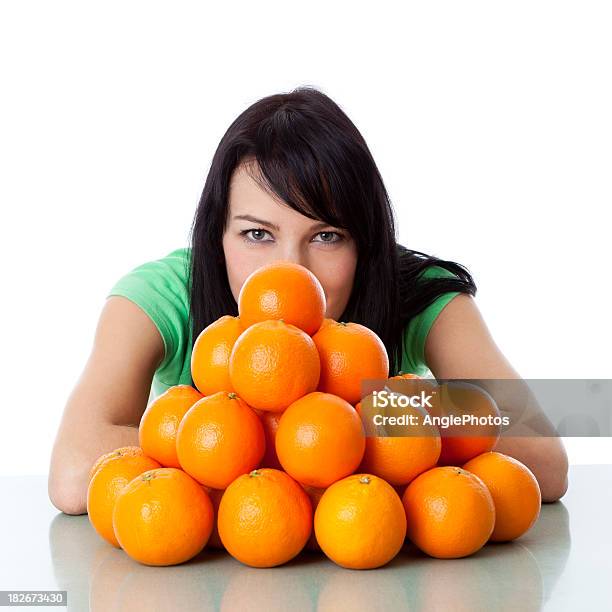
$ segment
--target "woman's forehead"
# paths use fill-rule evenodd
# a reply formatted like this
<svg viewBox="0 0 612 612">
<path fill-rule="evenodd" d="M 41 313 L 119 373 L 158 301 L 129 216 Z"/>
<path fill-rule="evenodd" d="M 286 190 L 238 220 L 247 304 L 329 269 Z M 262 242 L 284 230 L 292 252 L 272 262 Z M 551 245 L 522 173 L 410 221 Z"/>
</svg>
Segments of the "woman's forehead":
<svg viewBox="0 0 612 612">
<path fill-rule="evenodd" d="M 274 204 L 280 205 L 281 204 L 286 205 L 264 182 L 255 175 L 244 165 L 240 165 L 236 169 L 232 176 L 229 191 L 229 204 L 231 209 L 238 207 L 242 207 L 246 204 L 251 208 L 269 208 Z"/>
</svg>

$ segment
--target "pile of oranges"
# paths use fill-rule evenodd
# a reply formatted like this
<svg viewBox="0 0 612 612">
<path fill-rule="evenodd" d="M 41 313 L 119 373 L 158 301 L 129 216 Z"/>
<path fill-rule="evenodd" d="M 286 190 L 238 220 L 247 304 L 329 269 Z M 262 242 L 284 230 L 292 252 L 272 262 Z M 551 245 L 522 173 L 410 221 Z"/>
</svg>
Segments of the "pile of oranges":
<svg viewBox="0 0 612 612">
<path fill-rule="evenodd" d="M 359 570 L 384 566 L 399 553 L 407 538 L 426 554 L 443 559 L 472 555 L 489 541 L 506 541 L 519 537 L 533 525 L 540 513 L 541 497 L 537 481 L 529 469 L 514 458 L 492 451 L 500 431 L 488 431 L 476 436 L 442 435 L 434 425 L 424 425 L 417 435 L 395 435 L 392 427 L 379 436 L 367 431 L 368 397 L 362 397 L 362 379 L 384 379 L 390 392 L 398 393 L 398 384 L 418 378 L 410 374 L 389 377 L 389 362 L 384 344 L 373 331 L 362 325 L 325 319 L 326 299 L 318 279 L 307 268 L 287 262 L 279 262 L 258 269 L 247 278 L 239 295 L 239 317 L 223 316 L 203 330 L 192 347 L 191 369 L 194 386 L 174 385 L 148 406 L 139 425 L 139 446 L 120 448 L 99 458 L 90 470 L 87 507 L 91 523 L 99 535 L 144 565 L 171 565 L 187 561 L 207 546 L 226 549 L 237 560 L 254 567 L 272 567 L 288 562 L 304 549 L 319 550 L 340 566 Z"/>
</svg>

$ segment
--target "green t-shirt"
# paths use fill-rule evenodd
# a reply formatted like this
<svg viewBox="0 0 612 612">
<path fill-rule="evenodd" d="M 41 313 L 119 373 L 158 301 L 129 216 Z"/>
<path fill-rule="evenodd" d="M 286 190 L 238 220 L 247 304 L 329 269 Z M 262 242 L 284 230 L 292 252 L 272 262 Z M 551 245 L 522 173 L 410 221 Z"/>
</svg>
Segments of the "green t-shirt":
<svg viewBox="0 0 612 612">
<path fill-rule="evenodd" d="M 155 373 L 152 386 L 153 397 L 157 397 L 172 386 L 180 384 L 191 384 L 190 369 L 192 341 L 192 332 L 188 324 L 189 308 L 188 279 L 190 247 L 185 247 L 173 251 L 163 258 L 141 264 L 120 278 L 106 296 L 118 295 L 126 297 L 138 305 L 153 321 L 160 333 L 164 344 L 165 356 Z M 423 376 L 432 375 L 424 359 L 424 348 L 427 335 L 436 317 L 458 292 L 449 292 L 440 296 L 428 307 L 411 320 L 406 329 L 406 349 L 402 359 L 401 370 Z M 456 276 L 444 268 L 431 266 L 422 274 L 422 278 L 446 276 L 451 277 Z"/>
<path fill-rule="evenodd" d="M 411 319 L 405 330 L 405 341 L 406 349 L 403 353 L 400 370 L 404 373 L 413 373 L 420 376 L 434 377 L 426 363 L 424 351 L 426 339 L 434 321 L 443 309 L 452 299 L 461 292 L 446 292 L 437 297 L 431 304 Z M 439 266 L 430 266 L 418 277 L 423 279 L 436 278 L 458 278 L 455 274 L 446 269 Z"/>
</svg>

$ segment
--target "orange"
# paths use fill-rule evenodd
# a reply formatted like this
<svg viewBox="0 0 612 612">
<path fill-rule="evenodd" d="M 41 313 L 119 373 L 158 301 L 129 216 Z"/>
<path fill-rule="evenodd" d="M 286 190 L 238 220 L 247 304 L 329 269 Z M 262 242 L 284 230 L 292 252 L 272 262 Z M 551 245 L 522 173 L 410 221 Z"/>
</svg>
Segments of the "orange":
<svg viewBox="0 0 612 612">
<path fill-rule="evenodd" d="M 89 482 L 87 494 L 87 510 L 91 524 L 99 535 L 114 546 L 119 548 L 119 544 L 113 530 L 112 513 L 117 497 L 124 487 L 135 477 L 150 469 L 161 467 L 158 462 L 142 453 L 136 452 L 132 446 L 129 452 L 123 453 L 125 447 L 111 453 L 103 456 L 104 460 L 100 464 Z"/>
<path fill-rule="evenodd" d="M 194 384 L 203 395 L 211 395 L 219 391 L 225 391 L 230 392 L 234 391 L 229 375 L 229 357 L 234 344 L 243 330 L 238 317 L 224 315 L 206 327 L 198 336 L 192 348 L 191 361 L 191 374 Z"/>
<path fill-rule="evenodd" d="M 435 444 L 436 438 L 430 437 L 366 437 L 366 447 L 363 460 L 357 471 L 371 473 L 382 478 L 397 488 L 405 486 L 420 474 L 437 465 L 437 461 L 431 458 L 439 455 L 439 446 Z"/>
<path fill-rule="evenodd" d="M 221 541 L 231 555 L 243 563 L 255 567 L 273 567 L 287 562 L 300 552 L 310 537 L 312 521 L 312 509 L 310 500 L 303 488 L 284 472 L 269 468 L 262 468 L 241 476 L 229 485 L 221 499 L 218 515 L 218 528 Z"/>
<path fill-rule="evenodd" d="M 338 565 L 352 569 L 370 569 L 384 565 L 393 559 L 402 547 L 406 532 L 406 518 L 401 500 L 394 489 L 384 480 L 374 475 L 366 474 L 354 474 L 335 483 L 326 489 L 320 500 L 315 513 L 314 525 L 317 542 L 325 554 Z"/>
<path fill-rule="evenodd" d="M 452 381 L 437 386 L 438 392 L 437 400 L 429 411 L 432 416 L 453 417 L 461 417 L 465 415 L 471 415 L 480 419 L 499 419 L 501 415 L 495 401 L 487 391 L 474 384 L 461 381 Z M 502 427 L 498 424 L 485 425 L 457 424 L 440 429 L 442 446 L 441 452 L 438 464 L 460 466 L 475 456 L 491 450 L 496 446 Z"/>
<path fill-rule="evenodd" d="M 495 509 L 492 497 L 484 482 L 472 473 L 458 467 L 445 466 L 433 468 L 421 474 L 407 486 L 402 499 L 406 513 L 408 538 L 421 550 L 432 557 L 443 558 L 457 558 L 471 555 L 480 549 L 488 540 L 493 530 L 495 521 Z"/>
<path fill-rule="evenodd" d="M 123 489 L 116 502 L 112 517 L 115 534 L 121 546 L 129 556 L 143 564 L 159 566 L 179 564 L 192 558 L 205 546 L 213 527 L 213 506 L 208 494 L 197 482 L 182 470 L 174 468 L 160 468 L 148 471 L 136 477 Z"/>
<path fill-rule="evenodd" d="M 389 380 L 416 379 L 423 379 L 420 376 L 413 373 L 404 372 L 400 370 L 397 375 L 396 375 L 389 377 Z"/>
<path fill-rule="evenodd" d="M 101 465 L 109 459 L 119 456 L 129 455 L 132 456 L 141 456 L 145 454 L 140 446 L 124 446 L 116 449 L 108 453 L 101 455 L 93 464 L 89 472 L 89 481 Z"/>
<path fill-rule="evenodd" d="M 262 425 L 257 415 L 243 400 L 234 393 L 221 392 L 205 397 L 194 404 L 185 415 L 179 426 L 177 437 L 177 453 L 181 468 L 203 485 L 218 489 L 225 489 L 235 478 L 255 468 L 262 459 L 265 449 L 265 438 Z"/>
<path fill-rule="evenodd" d="M 355 407 L 363 420 L 367 434 L 364 456 L 358 471 L 375 474 L 395 486 L 405 485 L 423 472 L 436 466 L 441 450 L 440 434 L 436 426 L 422 422 L 427 413 L 422 409 L 399 405 L 374 408 L 372 395 L 368 395 Z M 411 416 L 419 424 L 399 425 L 382 425 L 377 428 L 374 424 L 374 417 L 387 418 L 396 418 L 403 415 Z M 402 394 L 390 393 L 386 397 L 398 397 Z"/>
<path fill-rule="evenodd" d="M 321 368 L 320 378 L 317 390 L 337 395 L 354 405 L 361 399 L 361 382 L 366 379 L 384 379 L 388 378 L 389 362 L 385 345 L 375 332 L 360 324 L 339 322 L 332 319 L 326 319 L 313 338 L 320 356 Z"/>
<path fill-rule="evenodd" d="M 311 487 L 307 485 L 302 485 L 308 496 L 311 502 L 313 513 L 315 512 L 321 498 L 326 489 L 322 488 Z M 321 551 L 316 539 L 314 531 L 314 514 L 313 515 L 313 520 L 312 531 L 309 539 L 306 544 L 305 549 L 313 551 Z"/>
<path fill-rule="evenodd" d="M 536 521 L 539 515 L 541 507 L 541 492 L 538 482 L 531 470 L 521 462 L 514 458 L 498 452 L 486 452 L 472 459 L 462 467 L 475 474 L 486 484 L 492 496 L 495 505 L 496 517 L 494 529 L 490 539 L 494 541 L 508 541 L 518 538 L 530 529 Z"/>
<path fill-rule="evenodd" d="M 396 393 L 411 394 L 418 394 L 423 389 L 428 395 L 437 390 L 437 380 L 424 378 L 411 373 L 404 373 L 388 378 L 385 385 L 387 389 Z"/>
<path fill-rule="evenodd" d="M 277 455 L 275 445 L 276 434 L 282 413 L 265 411 L 260 411 L 259 417 L 262 423 L 265 435 L 266 447 L 265 453 L 259 467 L 266 467 L 278 469 L 282 469 L 282 468 Z"/>
<path fill-rule="evenodd" d="M 332 394 L 315 391 L 304 396 L 291 404 L 282 415 L 276 435 L 276 450 L 279 461 L 287 473 L 302 484 L 320 488 L 325 487 L 355 471 L 362 459 L 365 446 L 365 436 L 361 420 L 354 407 L 341 398 Z"/>
<path fill-rule="evenodd" d="M 217 521 L 219 505 L 224 492 L 223 490 L 215 489 L 202 485 L 209 496 L 213 505 L 214 517 L 214 523 L 212 532 L 206 546 L 212 548 L 222 549 L 224 548 L 219 536 Z"/>
<path fill-rule="evenodd" d="M 323 321 L 326 309 L 326 301 L 324 291 L 316 276 L 304 266 L 290 262 L 279 261 L 260 267 L 248 276 L 239 292 L 238 305 L 241 326 L 243 330 L 253 324 L 267 320 L 283 320 L 288 324 L 294 325 L 309 335 L 316 333 Z"/>
<path fill-rule="evenodd" d="M 230 357 L 229 371 L 234 390 L 253 408 L 277 412 L 281 412 L 295 400 L 316 389 L 319 380 L 320 368 L 319 354 L 311 337 L 296 326 L 281 321 L 269 320 L 253 324 L 240 335 L 235 344 Z"/>
<path fill-rule="evenodd" d="M 189 385 L 177 385 L 170 388 L 154 400 L 146 409 L 142 416 L 139 427 L 139 442 L 145 454 L 157 460 L 162 466 L 171 467 L 180 467 L 176 451 L 176 437 L 179 424 L 186 413 L 193 405 L 204 396 Z"/>
</svg>

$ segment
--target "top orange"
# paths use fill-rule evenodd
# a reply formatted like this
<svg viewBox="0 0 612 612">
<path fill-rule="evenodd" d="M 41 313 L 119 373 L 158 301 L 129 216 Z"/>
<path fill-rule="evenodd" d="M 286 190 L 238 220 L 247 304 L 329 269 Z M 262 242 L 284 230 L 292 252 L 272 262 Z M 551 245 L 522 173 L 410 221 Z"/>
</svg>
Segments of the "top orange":
<svg viewBox="0 0 612 612">
<path fill-rule="evenodd" d="M 317 332 L 323 321 L 326 310 L 326 301 L 324 291 L 316 276 L 305 267 L 288 261 L 279 261 L 260 267 L 248 276 L 239 293 L 238 303 L 240 324 L 244 330 L 255 323 L 267 320 L 282 320 L 299 328 L 311 336 Z"/>
</svg>

